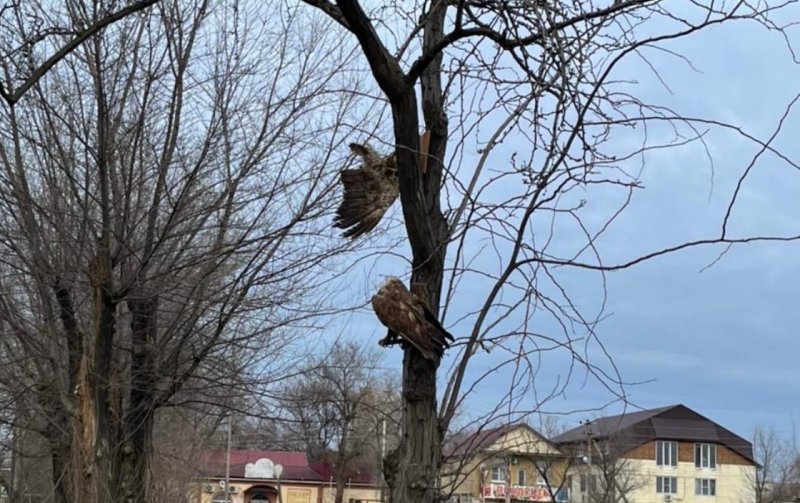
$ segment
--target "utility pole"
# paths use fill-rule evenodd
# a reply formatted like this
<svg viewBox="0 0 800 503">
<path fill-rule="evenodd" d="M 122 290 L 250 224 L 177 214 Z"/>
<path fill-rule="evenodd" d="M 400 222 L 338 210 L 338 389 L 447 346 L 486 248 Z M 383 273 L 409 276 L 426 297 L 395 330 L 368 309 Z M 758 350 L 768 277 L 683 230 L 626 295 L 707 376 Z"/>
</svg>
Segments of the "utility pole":
<svg viewBox="0 0 800 503">
<path fill-rule="evenodd" d="M 281 480 L 281 476 L 283 471 L 283 465 L 279 464 L 274 464 L 274 472 L 277 480 L 278 498 L 278 503 L 283 503 L 282 494 Z"/>
<path fill-rule="evenodd" d="M 230 475 L 231 453 L 231 440 L 232 428 L 231 413 L 227 417 L 227 435 L 226 458 L 226 464 L 225 485 L 224 489 L 225 493 L 225 502 L 230 503 L 231 502 L 230 489 L 229 491 L 230 483 Z"/>
<path fill-rule="evenodd" d="M 383 465 L 383 460 L 385 459 L 386 443 L 386 420 L 385 417 L 382 421 L 382 430 L 380 442 L 381 450 L 381 460 L 380 479 L 381 483 L 380 496 L 381 503 L 385 503 L 386 491 L 386 485 L 382 467 Z"/>
<path fill-rule="evenodd" d="M 505 483 L 505 503 L 511 503 L 511 470 L 512 472 L 511 465 L 512 467 L 511 460 L 511 456 L 506 454 L 505 463 L 506 480 Z"/>
<path fill-rule="evenodd" d="M 591 421 L 587 419 L 582 422 L 584 429 L 584 434 L 586 438 L 586 453 L 583 460 L 588 466 L 588 470 L 585 471 L 585 479 L 587 492 L 581 496 L 584 500 L 587 498 L 585 494 L 590 494 L 592 490 L 591 478 L 593 477 L 592 462 L 591 430 Z"/>
</svg>

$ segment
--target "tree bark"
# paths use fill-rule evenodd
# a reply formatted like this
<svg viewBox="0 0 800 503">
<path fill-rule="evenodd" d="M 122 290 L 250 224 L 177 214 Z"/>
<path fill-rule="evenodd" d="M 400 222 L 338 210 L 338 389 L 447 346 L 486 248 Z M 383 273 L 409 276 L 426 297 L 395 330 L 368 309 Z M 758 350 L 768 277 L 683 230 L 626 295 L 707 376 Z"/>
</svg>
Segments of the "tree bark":
<svg viewBox="0 0 800 503">
<path fill-rule="evenodd" d="M 128 300 L 127 305 L 131 315 L 131 333 L 133 350 L 131 364 L 131 391 L 129 401 L 129 409 L 124 422 L 125 440 L 117 457 L 121 468 L 121 494 L 126 494 L 126 501 L 141 503 L 149 501 L 149 481 L 147 476 L 151 459 L 148 451 L 152 446 L 153 430 L 155 415 L 155 345 L 157 330 L 158 297 L 137 297 Z"/>
<path fill-rule="evenodd" d="M 407 231 L 413 254 L 412 263 L 412 291 L 427 302 L 433 313 L 439 312 L 448 234 L 447 224 L 441 212 L 440 193 L 447 138 L 447 121 L 442 98 L 441 77 L 441 54 L 438 54 L 424 72 L 421 79 L 424 120 L 426 128 L 430 133 L 426 171 L 420 172 L 417 137 L 419 129 L 416 99 L 409 99 L 393 107 L 401 180 L 401 195 Z M 443 432 L 437 414 L 437 401 L 436 380 L 438 363 L 426 359 L 412 347 L 405 351 L 403 370 L 404 439 L 397 454 L 397 471 L 391 487 L 392 502 L 414 501 L 431 502 L 439 500 L 439 473 L 441 465 Z M 429 15 L 424 31 L 423 51 L 437 43 L 442 36 L 447 6 L 442 1 Z M 412 86 L 408 97 L 416 97 Z M 412 193 L 420 184 L 421 191 Z"/>
<path fill-rule="evenodd" d="M 350 426 L 345 423 L 346 425 L 338 447 L 337 458 L 335 469 L 336 473 L 336 491 L 334 503 L 343 503 L 344 499 L 344 491 L 346 486 L 347 458 L 348 441 L 347 428 Z"/>
<path fill-rule="evenodd" d="M 93 291 L 93 321 L 90 335 L 91 341 L 82 357 L 77 386 L 78 407 L 74 417 L 73 443 L 78 462 L 73 464 L 73 474 L 75 478 L 75 501 L 98 503 L 112 502 L 114 497 L 113 452 L 115 434 L 112 427 L 112 416 L 109 405 L 112 357 L 116 318 L 116 303 L 111 292 L 111 273 L 109 260 L 98 256 L 90 267 L 89 273 Z"/>
<path fill-rule="evenodd" d="M 407 231 L 413 254 L 411 289 L 417 296 L 424 299 L 434 313 L 439 313 L 448 230 L 440 205 L 440 191 L 443 168 L 442 164 L 446 151 L 447 123 L 442 103 L 439 69 L 436 65 L 441 63 L 441 56 L 425 72 L 422 82 L 423 108 L 427 130 L 431 131 L 427 167 L 424 173 L 420 171 L 418 135 L 420 129 L 414 90 L 411 86 L 405 99 L 392 101 L 400 176 L 401 198 Z M 439 500 L 439 476 L 442 454 L 442 432 L 437 412 L 437 397 L 436 382 L 438 363 L 425 358 L 413 348 L 407 348 L 404 355 L 403 372 L 403 440 L 388 466 L 397 473 L 385 475 L 390 484 L 392 502 L 434 502 Z M 426 44 L 436 39 L 430 33 L 441 33 L 445 10 L 441 7 L 437 13 L 433 13 L 426 28 Z"/>
</svg>

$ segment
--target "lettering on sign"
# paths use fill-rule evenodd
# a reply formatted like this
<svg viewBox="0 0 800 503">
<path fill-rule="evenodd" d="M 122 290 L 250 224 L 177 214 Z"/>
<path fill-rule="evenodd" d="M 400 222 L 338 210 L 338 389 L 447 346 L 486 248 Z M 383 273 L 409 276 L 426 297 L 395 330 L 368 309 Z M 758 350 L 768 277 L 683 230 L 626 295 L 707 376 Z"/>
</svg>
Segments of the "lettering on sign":
<svg viewBox="0 0 800 503">
<path fill-rule="evenodd" d="M 541 502 L 551 502 L 553 501 L 548 490 L 546 488 L 538 486 L 527 486 L 511 485 L 508 489 L 511 499 L 517 500 Z M 490 498 L 503 499 L 506 497 L 507 487 L 505 484 L 485 484 L 482 491 L 484 498 Z M 556 493 L 556 502 L 563 503 L 568 500 L 566 491 L 561 490 Z"/>
<path fill-rule="evenodd" d="M 303 489 L 289 488 L 287 491 L 287 503 L 311 503 L 311 489 Z"/>
</svg>

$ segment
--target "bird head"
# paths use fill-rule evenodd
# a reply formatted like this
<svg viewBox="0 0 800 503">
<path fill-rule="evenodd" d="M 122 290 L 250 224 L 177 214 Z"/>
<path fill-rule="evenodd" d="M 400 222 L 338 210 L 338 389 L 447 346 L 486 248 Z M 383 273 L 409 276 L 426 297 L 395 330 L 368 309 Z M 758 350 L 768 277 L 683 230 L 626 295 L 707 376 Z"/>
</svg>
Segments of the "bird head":
<svg viewBox="0 0 800 503">
<path fill-rule="evenodd" d="M 382 285 L 380 289 L 382 291 L 393 289 L 405 289 L 405 285 L 398 277 L 389 276 Z"/>
</svg>

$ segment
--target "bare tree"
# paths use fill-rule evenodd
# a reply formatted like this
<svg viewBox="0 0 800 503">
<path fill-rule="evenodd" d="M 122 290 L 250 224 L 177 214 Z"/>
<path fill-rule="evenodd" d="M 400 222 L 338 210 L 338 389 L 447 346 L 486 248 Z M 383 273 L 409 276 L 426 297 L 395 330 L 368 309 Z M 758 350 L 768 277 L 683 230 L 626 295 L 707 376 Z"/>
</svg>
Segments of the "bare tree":
<svg viewBox="0 0 800 503">
<path fill-rule="evenodd" d="M 753 478 L 750 482 L 755 495 L 755 503 L 780 503 L 795 500 L 800 494 L 800 454 L 795 438 L 781 438 L 774 429 L 767 429 L 760 426 L 755 429 L 753 436 L 753 445 L 755 460 L 758 464 Z"/>
<path fill-rule="evenodd" d="M 0 31 L 3 35 L 4 45 L 0 50 L 0 61 L 6 71 L 0 80 L 0 96 L 10 106 L 15 105 L 48 71 L 78 48 L 82 44 L 107 26 L 152 6 L 161 0 L 137 0 L 113 11 L 116 6 L 112 3 L 94 10 L 92 18 L 82 25 L 73 23 L 62 24 L 58 22 L 45 24 L 54 20 L 54 6 L 50 4 L 44 9 L 39 1 L 29 1 L 11 0 L 0 7 Z M 41 60 L 37 60 L 35 54 L 40 51 L 40 45 L 54 52 Z M 69 3 L 65 2 L 65 8 L 70 9 Z M 59 40 L 54 45 L 51 39 Z"/>
<path fill-rule="evenodd" d="M 335 502 L 342 503 L 349 474 L 359 471 L 379 475 L 382 445 L 396 446 L 397 440 L 397 416 L 399 397 L 383 384 L 389 382 L 389 377 L 379 370 L 380 357 L 375 350 L 367 350 L 351 342 L 335 344 L 320 360 L 312 362 L 310 367 L 287 388 L 283 401 L 287 418 L 285 429 L 298 446 L 302 446 L 313 460 L 331 460 L 334 469 L 337 487 Z"/>
<path fill-rule="evenodd" d="M 346 159 L 334 157 L 354 127 L 369 127 L 353 98 L 359 83 L 347 73 L 348 47 L 330 39 L 327 19 L 298 18 L 290 5 L 265 14 L 257 4 L 168 1 L 104 28 L 30 87 L 29 98 L 5 109 L 0 120 L 0 255 L 0 329 L 2 333 L 0 386 L 9 398 L 5 416 L 14 429 L 40 435 L 47 443 L 56 502 L 161 501 L 159 494 L 150 494 L 155 427 L 160 409 L 208 402 L 215 406 L 233 406 L 251 378 L 267 384 L 283 350 L 312 317 L 325 313 L 326 281 L 333 276 L 320 267 L 345 248 L 326 227 L 332 208 L 333 166 L 341 166 Z M 74 1 L 62 14 L 71 26 L 93 26 L 112 3 Z M 54 14 L 39 2 L 24 6 L 45 19 Z M 72 32 L 48 37 L 53 45 L 72 43 Z M 4 75 L 14 74 L 18 60 L 4 59 Z M 268 49 L 252 43 L 253 38 L 281 41 Z M 19 21 L 20 38 L 29 38 L 28 26 Z"/>
<path fill-rule="evenodd" d="M 651 481 L 640 468 L 637 460 L 629 458 L 628 454 L 635 445 L 621 433 L 599 440 L 590 440 L 587 448 L 574 445 L 566 448 L 570 455 L 571 465 L 570 469 L 573 494 L 580 495 L 580 501 L 587 503 L 629 503 L 633 493 L 646 487 Z"/>
<path fill-rule="evenodd" d="M 771 139 L 758 139 L 737 126 L 717 120 L 692 117 L 643 101 L 627 78 L 615 75 L 623 61 L 644 57 L 644 69 L 661 79 L 658 68 L 647 59 L 650 50 L 673 54 L 667 43 L 724 23 L 745 19 L 780 32 L 784 27 L 773 20 L 791 3 L 694 3 L 684 9 L 657 0 L 633 0 L 609 2 L 453 1 L 388 2 L 372 9 L 357 0 L 303 0 L 335 20 L 358 43 L 378 87 L 391 108 L 401 204 L 410 251 L 410 288 L 443 320 L 456 310 L 452 331 L 462 336 L 457 357 L 451 359 L 441 405 L 437 407 L 437 363 L 406 347 L 404 358 L 404 442 L 386 461 L 385 470 L 394 501 L 432 502 L 438 500 L 442 436 L 465 399 L 501 368 L 513 374 L 512 381 L 484 422 L 505 419 L 511 422 L 538 409 L 543 402 L 562 393 L 578 365 L 620 399 L 625 399 L 624 384 L 611 362 L 600 365 L 588 359 L 588 348 L 599 343 L 594 330 L 604 314 L 605 272 L 623 269 L 654 257 L 690 247 L 715 243 L 728 245 L 762 239 L 793 240 L 799 236 L 736 236 L 729 225 L 739 190 L 734 191 L 719 233 L 705 239 L 685 241 L 613 265 L 603 262 L 597 243 L 638 190 L 640 167 L 655 150 L 704 141 L 701 129 L 715 128 L 757 145 L 761 152 L 745 165 L 739 187 L 764 151 L 776 152 Z M 597 304 L 591 310 L 573 301 L 563 278 L 564 271 L 599 272 Z M 565 351 L 564 378 L 550 389 L 535 391 L 534 382 L 545 352 Z M 601 189 L 621 194 L 619 206 L 603 217 L 588 213 L 584 195 Z M 430 133 L 425 170 L 419 164 L 419 134 L 424 129 Z M 566 224 L 581 242 L 560 243 L 555 233 Z M 473 374 L 471 363 L 491 349 L 486 370 Z M 534 316 L 541 326 L 555 327 L 547 332 L 533 327 Z M 624 146 L 614 141 L 620 133 L 627 137 Z M 502 145 L 513 138 L 519 141 L 514 146 Z M 665 134 L 648 135 L 652 127 Z M 469 284 L 469 296 L 459 294 Z M 796 163 L 777 153 L 790 166 Z"/>
</svg>

